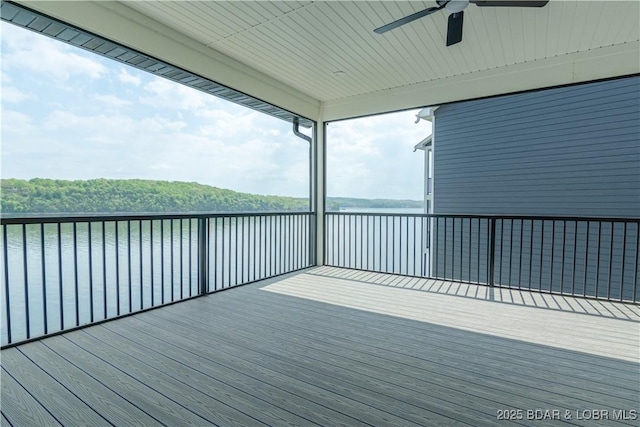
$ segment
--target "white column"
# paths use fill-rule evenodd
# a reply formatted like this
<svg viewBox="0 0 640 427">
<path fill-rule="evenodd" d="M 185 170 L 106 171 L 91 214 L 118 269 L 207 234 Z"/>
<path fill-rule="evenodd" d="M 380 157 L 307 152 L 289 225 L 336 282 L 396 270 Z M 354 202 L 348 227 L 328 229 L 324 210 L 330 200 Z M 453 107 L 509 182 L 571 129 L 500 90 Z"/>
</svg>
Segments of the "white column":
<svg viewBox="0 0 640 427">
<path fill-rule="evenodd" d="M 320 119 L 316 124 L 313 143 L 314 155 L 313 173 L 314 183 L 314 206 L 316 214 L 316 257 L 315 261 L 318 266 L 324 265 L 325 245 L 325 235 L 324 231 L 325 217 L 325 196 L 326 192 L 325 185 L 326 155 L 325 136 L 325 123 Z"/>
</svg>

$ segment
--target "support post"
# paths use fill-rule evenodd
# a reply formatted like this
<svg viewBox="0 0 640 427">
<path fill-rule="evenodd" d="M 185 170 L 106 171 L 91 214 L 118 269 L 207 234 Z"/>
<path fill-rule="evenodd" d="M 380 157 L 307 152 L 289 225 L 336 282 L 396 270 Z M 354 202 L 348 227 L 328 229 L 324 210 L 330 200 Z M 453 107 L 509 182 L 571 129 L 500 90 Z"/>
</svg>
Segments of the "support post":
<svg viewBox="0 0 640 427">
<path fill-rule="evenodd" d="M 198 276 L 199 282 L 198 291 L 199 295 L 205 295 L 207 292 L 208 283 L 207 260 L 207 241 L 208 235 L 207 230 L 208 218 L 204 217 L 198 217 Z"/>
<path fill-rule="evenodd" d="M 495 249 L 496 219 L 491 217 L 489 224 L 490 230 L 489 229 L 490 234 L 489 239 L 489 259 L 488 263 L 489 275 L 489 286 L 494 287 L 494 276 L 495 254 Z"/>
<path fill-rule="evenodd" d="M 314 181 L 313 204 L 312 209 L 315 213 L 315 261 L 315 265 L 320 266 L 324 265 L 325 261 L 325 221 L 326 179 L 325 175 L 326 169 L 326 124 L 320 119 L 316 124 L 314 129 L 313 152 L 314 156 L 313 169 Z"/>
</svg>

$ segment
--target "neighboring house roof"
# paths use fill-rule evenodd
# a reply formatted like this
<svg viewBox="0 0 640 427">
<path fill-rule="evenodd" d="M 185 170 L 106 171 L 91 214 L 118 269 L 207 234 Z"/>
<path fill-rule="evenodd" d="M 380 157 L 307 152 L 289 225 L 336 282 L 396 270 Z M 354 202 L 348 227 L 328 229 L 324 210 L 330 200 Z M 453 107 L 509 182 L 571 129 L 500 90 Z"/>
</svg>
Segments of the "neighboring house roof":
<svg viewBox="0 0 640 427">
<path fill-rule="evenodd" d="M 423 150 L 427 147 L 431 145 L 432 141 L 432 135 L 430 135 L 424 139 L 420 142 L 414 146 L 414 152 L 418 150 L 418 149 Z"/>
<path fill-rule="evenodd" d="M 416 119 L 415 123 L 417 123 L 422 119 L 432 122 L 433 120 L 434 115 L 435 111 L 440 107 L 438 106 L 429 106 L 431 107 L 426 107 L 421 109 L 416 115 Z"/>
</svg>

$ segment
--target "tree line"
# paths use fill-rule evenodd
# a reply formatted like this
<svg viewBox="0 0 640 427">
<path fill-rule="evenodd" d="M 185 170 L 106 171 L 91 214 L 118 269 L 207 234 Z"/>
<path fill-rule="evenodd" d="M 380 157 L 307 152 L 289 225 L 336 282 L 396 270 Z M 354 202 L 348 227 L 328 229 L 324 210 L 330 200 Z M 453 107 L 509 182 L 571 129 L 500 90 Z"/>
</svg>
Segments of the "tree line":
<svg viewBox="0 0 640 427">
<path fill-rule="evenodd" d="M 0 179 L 0 199 L 2 213 L 25 214 L 56 213 L 125 213 L 160 212 L 167 213 L 200 212 L 256 212 L 279 211 L 309 211 L 309 199 L 303 198 L 248 194 L 191 182 L 176 182 L 132 179 L 122 180 L 105 179 L 83 180 L 59 180 L 35 178 L 30 180 L 12 179 Z M 337 210 L 342 207 L 363 207 L 378 208 L 401 207 L 422 207 L 422 203 L 417 201 L 375 200 L 348 198 L 329 198 L 327 202 L 327 210 Z"/>
<path fill-rule="evenodd" d="M 130 213 L 153 212 L 175 213 L 180 212 L 243 212 L 266 211 L 303 211 L 308 209 L 308 200 L 300 198 L 256 195 L 238 192 L 190 182 L 174 182 L 131 179 L 127 180 L 98 179 L 69 181 L 65 180 L 39 179 L 24 180 L 3 178 L 0 182 L 2 213 Z"/>
</svg>

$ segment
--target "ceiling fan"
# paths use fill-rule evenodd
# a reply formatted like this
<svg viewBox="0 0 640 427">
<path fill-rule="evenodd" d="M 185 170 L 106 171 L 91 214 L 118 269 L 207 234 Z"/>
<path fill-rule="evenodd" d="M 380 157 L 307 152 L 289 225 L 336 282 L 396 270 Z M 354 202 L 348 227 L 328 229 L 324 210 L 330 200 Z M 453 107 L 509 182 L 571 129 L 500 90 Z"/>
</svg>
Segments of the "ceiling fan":
<svg viewBox="0 0 640 427">
<path fill-rule="evenodd" d="M 470 2 L 481 7 L 544 7 L 549 1 L 507 0 L 436 0 L 437 6 L 428 8 L 407 16 L 375 29 L 375 33 L 381 34 L 406 24 L 423 17 L 444 9 L 451 13 L 448 19 L 447 37 L 446 46 L 450 46 L 460 42 L 462 39 L 462 34 L 464 10 Z"/>
</svg>

